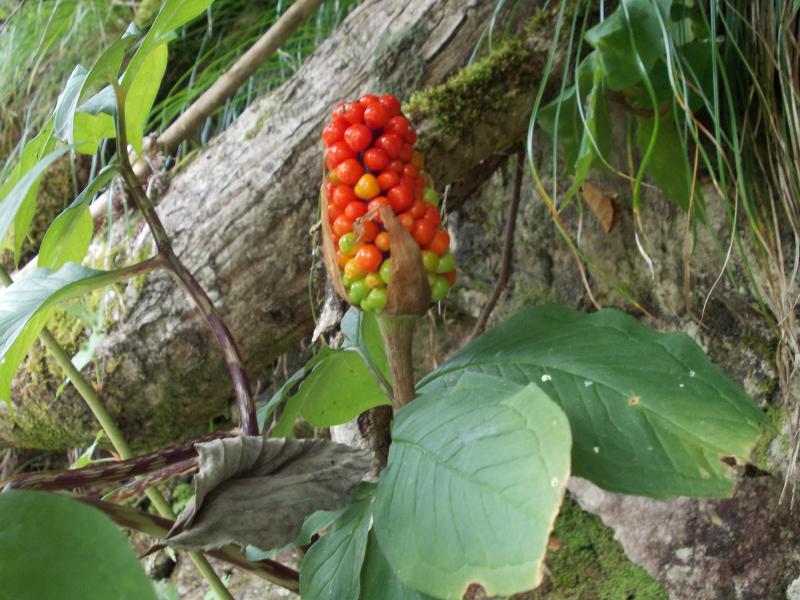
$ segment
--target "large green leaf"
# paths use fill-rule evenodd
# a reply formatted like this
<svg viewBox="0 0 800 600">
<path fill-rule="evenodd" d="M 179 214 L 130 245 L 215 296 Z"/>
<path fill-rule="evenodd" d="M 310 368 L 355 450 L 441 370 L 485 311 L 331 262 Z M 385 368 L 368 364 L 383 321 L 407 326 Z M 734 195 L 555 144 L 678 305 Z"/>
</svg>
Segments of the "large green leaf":
<svg viewBox="0 0 800 600">
<path fill-rule="evenodd" d="M 608 86 L 612 89 L 619 90 L 636 86 L 641 80 L 640 65 L 646 73 L 652 68 L 658 58 L 666 52 L 657 10 L 661 12 L 663 21 L 668 17 L 670 0 L 623 0 L 617 10 L 604 20 L 586 32 L 585 38 L 598 52 Z"/>
<path fill-rule="evenodd" d="M 128 276 L 128 270 L 102 271 L 85 268 L 74 263 L 67 263 L 57 271 L 44 268 L 39 268 L 0 291 L 0 398 L 9 402 L 11 380 L 23 359 L 43 328 L 49 315 L 59 302 L 74 298 Z"/>
<path fill-rule="evenodd" d="M 431 597 L 421 593 L 405 585 L 399 580 L 389 564 L 377 540 L 374 531 L 371 531 L 368 538 L 367 548 L 361 573 L 361 591 L 360 600 L 429 600 Z"/>
<path fill-rule="evenodd" d="M 287 437 L 292 435 L 292 427 L 296 417 L 301 416 L 311 425 L 317 427 L 328 427 L 344 423 L 373 407 L 390 403 L 389 399 L 376 381 L 359 353 L 352 350 L 341 350 L 331 352 L 315 367 L 311 373 L 300 385 L 296 394 L 289 398 L 280 420 L 273 433 L 274 437 Z"/>
<path fill-rule="evenodd" d="M 421 392 L 454 386 L 468 372 L 487 373 L 520 383 L 536 382 L 564 410 L 570 421 L 574 441 L 572 457 L 572 472 L 609 490 L 662 498 L 674 495 L 723 497 L 732 492 L 732 469 L 722 462 L 723 456 L 747 460 L 766 418 L 750 399 L 709 361 L 701 349 L 684 333 L 659 334 L 619 311 L 609 309 L 589 314 L 558 306 L 544 306 L 524 310 L 497 328 L 481 336 L 420 383 Z"/>
<path fill-rule="evenodd" d="M 300 589 L 302 600 L 337 599 L 358 599 L 360 591 L 360 573 L 365 554 L 370 524 L 372 498 L 371 493 L 372 486 L 364 486 L 354 494 L 353 502 L 333 524 L 329 532 L 314 544 L 304 558 L 300 571 Z"/>
<path fill-rule="evenodd" d="M 325 346 L 305 364 L 292 374 L 280 388 L 275 393 L 267 403 L 259 408 L 257 412 L 257 419 L 260 431 L 265 429 L 266 421 L 284 400 L 291 394 L 295 387 L 305 379 L 319 363 L 333 351 Z"/>
<path fill-rule="evenodd" d="M 396 413 L 388 464 L 381 475 L 373 511 L 374 527 L 380 546 L 398 578 L 409 587 L 439 598 L 460 598 L 472 582 L 479 582 L 490 595 L 509 595 L 535 588 L 540 582 L 547 541 L 560 506 L 570 470 L 570 427 L 564 412 L 533 383 L 523 386 L 491 376 L 469 373 L 453 387 L 424 394 Z"/>
<path fill-rule="evenodd" d="M 592 59 L 597 54 L 592 52 L 582 64 L 582 68 L 592 72 L 591 85 L 586 104 L 580 129 L 582 133 L 577 157 L 575 161 L 575 175 L 574 180 L 570 188 L 569 195 L 576 193 L 584 183 L 591 167 L 602 167 L 609 159 L 612 134 L 610 114 L 605 96 L 605 88 L 603 74 Z M 586 92 L 582 88 L 581 93 Z M 578 79 L 589 79 L 586 77 Z"/>
<path fill-rule="evenodd" d="M 93 220 L 90 213 L 89 206 L 95 194 L 102 190 L 111 178 L 117 173 L 116 165 L 109 165 L 102 170 L 62 213 L 57 216 L 48 229 L 43 239 L 39 252 L 38 266 L 53 269 L 57 269 L 67 262 L 73 262 L 80 263 L 83 259 L 91 241 L 93 233 Z"/>
<path fill-rule="evenodd" d="M 86 598 L 125 600 L 155 600 L 156 596 L 152 585 L 123 534 L 108 517 L 88 506 L 57 495 L 39 492 L 11 491 L 0 494 L 0 598 L 4 600 L 34 599 L 39 600 L 60 600 Z"/>
<path fill-rule="evenodd" d="M 341 330 L 344 336 L 344 347 L 356 349 L 361 353 L 368 365 L 382 375 L 388 383 L 392 381 L 384 346 L 377 319 L 374 314 L 362 311 L 354 307 L 350 307 L 341 321 Z"/>
</svg>

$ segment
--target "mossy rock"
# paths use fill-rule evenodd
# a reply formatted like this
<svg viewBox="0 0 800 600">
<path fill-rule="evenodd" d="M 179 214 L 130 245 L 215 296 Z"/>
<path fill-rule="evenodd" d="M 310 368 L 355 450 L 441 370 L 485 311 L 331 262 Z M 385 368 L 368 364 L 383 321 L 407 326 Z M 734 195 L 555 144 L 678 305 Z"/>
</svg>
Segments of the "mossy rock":
<svg viewBox="0 0 800 600">
<path fill-rule="evenodd" d="M 646 571 L 629 560 L 618 542 L 614 540 L 612 530 L 605 526 L 599 518 L 586 512 L 571 498 L 566 498 L 556 522 L 546 560 L 549 576 L 543 585 L 533 596 L 536 600 L 667 600 L 667 594 L 663 586 L 648 575 Z"/>
</svg>

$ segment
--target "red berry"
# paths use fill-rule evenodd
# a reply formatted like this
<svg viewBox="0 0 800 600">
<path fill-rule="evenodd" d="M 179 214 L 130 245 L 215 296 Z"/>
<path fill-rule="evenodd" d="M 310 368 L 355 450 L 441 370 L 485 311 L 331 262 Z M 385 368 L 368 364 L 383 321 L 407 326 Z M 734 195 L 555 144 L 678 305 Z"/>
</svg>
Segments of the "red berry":
<svg viewBox="0 0 800 600">
<path fill-rule="evenodd" d="M 438 226 L 441 222 L 441 216 L 437 208 L 425 202 L 426 206 L 424 219 L 429 221 Z"/>
<path fill-rule="evenodd" d="M 350 185 L 340 184 L 335 187 L 333 194 L 333 202 L 337 208 L 343 210 L 350 202 L 357 201 L 358 199 L 354 192 L 353 188 Z"/>
<path fill-rule="evenodd" d="M 344 133 L 344 140 L 353 152 L 358 153 L 367 149 L 372 141 L 372 134 L 369 128 L 362 124 L 354 124 L 347 128 L 347 129 Z"/>
<path fill-rule="evenodd" d="M 370 128 L 374 130 L 380 129 L 385 127 L 391 116 L 388 109 L 377 101 L 367 106 L 364 112 L 363 117 L 365 124 Z"/>
<path fill-rule="evenodd" d="M 412 163 L 408 163 L 404 165 L 403 173 L 404 175 L 415 178 L 415 179 L 419 177 L 419 172 L 416 166 Z"/>
<path fill-rule="evenodd" d="M 411 145 L 407 144 L 402 144 L 398 153 L 397 152 L 397 156 L 401 161 L 407 162 L 411 160 L 413 156 L 413 149 Z"/>
<path fill-rule="evenodd" d="M 349 185 L 355 185 L 363 174 L 363 168 L 360 162 L 351 158 L 343 162 L 336 167 L 335 173 L 338 179 L 343 183 Z"/>
<path fill-rule="evenodd" d="M 363 271 L 367 273 L 376 271 L 380 265 L 383 259 L 381 251 L 374 244 L 364 243 L 357 252 L 355 256 L 356 265 Z"/>
<path fill-rule="evenodd" d="M 389 165 L 388 169 L 399 174 L 397 175 L 402 175 L 404 164 L 401 160 L 392 160 Z"/>
<path fill-rule="evenodd" d="M 373 171 L 381 171 L 387 167 L 390 161 L 388 154 L 383 149 L 374 147 L 364 151 L 363 161 L 366 167 Z"/>
<path fill-rule="evenodd" d="M 450 237 L 448 233 L 441 229 L 436 230 L 433 238 L 425 247 L 425 249 L 433 251 L 441 256 L 448 251 L 450 242 Z"/>
<path fill-rule="evenodd" d="M 341 114 L 350 125 L 361 123 L 363 122 L 363 115 L 365 106 L 359 102 L 351 102 L 344 105 Z"/>
<path fill-rule="evenodd" d="M 336 185 L 332 182 L 326 179 L 324 186 L 327 201 L 328 200 L 332 200 L 333 195 Z"/>
<path fill-rule="evenodd" d="M 378 210 L 380 206 L 391 206 L 388 200 L 385 196 L 377 196 L 371 200 L 368 204 L 368 212 L 372 212 L 374 210 Z M 379 212 L 376 212 L 375 220 L 380 223 L 382 222 Z"/>
<path fill-rule="evenodd" d="M 394 171 L 388 170 L 381 173 L 378 177 L 378 181 L 381 191 L 386 191 L 391 188 L 394 187 L 400 183 L 400 176 Z"/>
<path fill-rule="evenodd" d="M 345 128 L 336 122 L 332 122 L 323 129 L 322 135 L 323 141 L 326 147 L 331 145 L 339 141 L 342 141 Z"/>
<path fill-rule="evenodd" d="M 432 241 L 436 232 L 436 225 L 425 219 L 419 219 L 415 221 L 411 234 L 421 247 L 424 247 Z"/>
<path fill-rule="evenodd" d="M 423 201 L 415 200 L 410 208 L 407 212 L 412 215 L 416 219 L 421 219 L 425 216 L 426 206 Z"/>
<path fill-rule="evenodd" d="M 410 208 L 414 201 L 412 189 L 408 186 L 401 184 L 389 190 L 386 195 L 396 215 L 404 212 L 409 208 Z"/>
<path fill-rule="evenodd" d="M 402 213 L 397 217 L 400 222 L 405 229 L 411 233 L 414 227 L 415 222 L 414 217 L 407 213 Z"/>
<path fill-rule="evenodd" d="M 344 111 L 345 111 L 346 103 L 344 102 L 337 102 L 332 111 L 332 118 L 335 122 L 338 119 L 343 119 Z"/>
<path fill-rule="evenodd" d="M 409 131 L 405 134 L 404 139 L 405 142 L 412 146 L 416 143 L 417 139 L 417 135 L 415 131 L 413 129 L 409 129 Z"/>
<path fill-rule="evenodd" d="M 350 146 L 343 141 L 339 141 L 330 146 L 327 150 L 327 155 L 329 168 L 335 169 L 338 165 L 347 160 L 355 158 L 356 154 L 350 147 Z"/>
<path fill-rule="evenodd" d="M 332 227 L 334 233 L 340 236 L 350 232 L 352 229 L 353 225 L 352 221 L 343 214 L 340 214 L 334 221 Z"/>
<path fill-rule="evenodd" d="M 329 224 L 333 224 L 337 217 L 339 217 L 344 211 L 334 205 L 330 204 L 328 206 L 328 214 Z"/>
<path fill-rule="evenodd" d="M 380 232 L 380 228 L 377 223 L 371 220 L 364 220 L 361 224 L 362 230 L 361 235 L 358 241 L 371 242 L 376 239 Z"/>
<path fill-rule="evenodd" d="M 354 221 L 364 215 L 367 211 L 367 205 L 360 201 L 355 201 L 348 203 L 344 210 L 344 215 L 352 221 Z"/>
<path fill-rule="evenodd" d="M 456 270 L 446 273 L 445 273 L 439 274 L 446 279 L 451 287 L 453 286 L 456 280 Z"/>
<path fill-rule="evenodd" d="M 397 115 L 390 118 L 385 125 L 385 129 L 387 133 L 394 133 L 404 138 L 410 129 L 409 123 L 405 117 L 401 115 Z"/>
<path fill-rule="evenodd" d="M 376 142 L 376 146 L 382 148 L 389 156 L 392 159 L 398 158 L 403 148 L 403 140 L 395 134 L 388 133 L 390 134 L 385 134 L 379 137 Z"/>
<path fill-rule="evenodd" d="M 378 98 L 379 102 L 386 107 L 389 111 L 391 115 L 399 115 L 401 111 L 401 105 L 399 101 L 395 96 L 389 95 L 385 95 Z"/>
<path fill-rule="evenodd" d="M 358 101 L 366 106 L 367 106 L 372 103 L 377 102 L 378 102 L 378 98 L 375 95 L 368 93 L 362 96 Z"/>
</svg>

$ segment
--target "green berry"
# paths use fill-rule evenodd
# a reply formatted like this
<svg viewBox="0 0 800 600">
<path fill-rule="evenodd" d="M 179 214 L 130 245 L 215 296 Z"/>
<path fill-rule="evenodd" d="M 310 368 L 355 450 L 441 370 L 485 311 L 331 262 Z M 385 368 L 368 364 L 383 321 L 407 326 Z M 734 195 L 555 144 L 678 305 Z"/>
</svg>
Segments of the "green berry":
<svg viewBox="0 0 800 600">
<path fill-rule="evenodd" d="M 427 250 L 423 250 L 421 253 L 422 261 L 425 268 L 428 273 L 436 273 L 439 265 L 440 260 L 438 254 L 432 251 Z"/>
<path fill-rule="evenodd" d="M 348 232 L 341 236 L 339 240 L 339 248 L 343 253 L 348 255 L 353 254 L 355 249 L 356 243 L 356 238 L 354 232 Z"/>
<path fill-rule="evenodd" d="M 370 291 L 363 279 L 361 280 L 355 281 L 351 284 L 348 296 L 348 299 L 351 304 L 359 304 L 368 295 Z"/>
<path fill-rule="evenodd" d="M 449 284 L 446 279 L 438 275 L 431 287 L 431 296 L 433 302 L 438 302 L 446 297 L 449 291 Z"/>
<path fill-rule="evenodd" d="M 375 288 L 369 292 L 367 299 L 368 302 L 376 312 L 382 312 L 388 301 L 388 296 L 385 288 Z"/>
<path fill-rule="evenodd" d="M 448 273 L 454 271 L 456 267 L 456 262 L 453 253 L 447 252 L 439 258 L 438 266 L 436 272 L 439 273 Z"/>
<path fill-rule="evenodd" d="M 379 273 L 381 278 L 386 284 L 390 284 L 391 270 L 391 259 L 388 258 L 384 260 L 379 269 Z"/>
<path fill-rule="evenodd" d="M 424 191 L 424 201 L 431 204 L 436 207 L 438 207 L 440 198 L 437 192 L 432 188 L 426 187 Z"/>
<path fill-rule="evenodd" d="M 352 279 L 345 275 L 343 275 L 342 278 L 342 282 L 345 287 L 345 288 L 349 288 L 352 285 L 353 281 Z"/>
</svg>

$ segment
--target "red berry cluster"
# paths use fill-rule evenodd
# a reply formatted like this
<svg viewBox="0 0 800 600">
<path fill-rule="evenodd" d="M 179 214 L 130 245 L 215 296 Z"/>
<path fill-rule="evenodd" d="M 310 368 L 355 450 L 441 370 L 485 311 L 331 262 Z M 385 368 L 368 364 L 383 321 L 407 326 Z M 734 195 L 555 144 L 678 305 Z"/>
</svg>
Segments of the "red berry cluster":
<svg viewBox="0 0 800 600">
<path fill-rule="evenodd" d="M 388 206 L 419 246 L 434 302 L 445 298 L 456 277 L 454 256 L 449 252 L 450 239 L 448 233 L 442 228 L 438 193 L 426 183 L 422 155 L 412 148 L 418 136 L 402 113 L 399 100 L 390 94 L 378 97 L 367 93 L 357 101 L 338 104 L 333 111 L 331 122 L 324 128 L 322 136 L 326 149 L 325 165 L 328 172 L 324 186 L 331 237 L 336 251 L 336 258 L 350 303 L 367 311 L 382 312 L 388 301 L 386 286 L 390 281 L 392 240 L 379 215 L 380 206 Z"/>
</svg>

